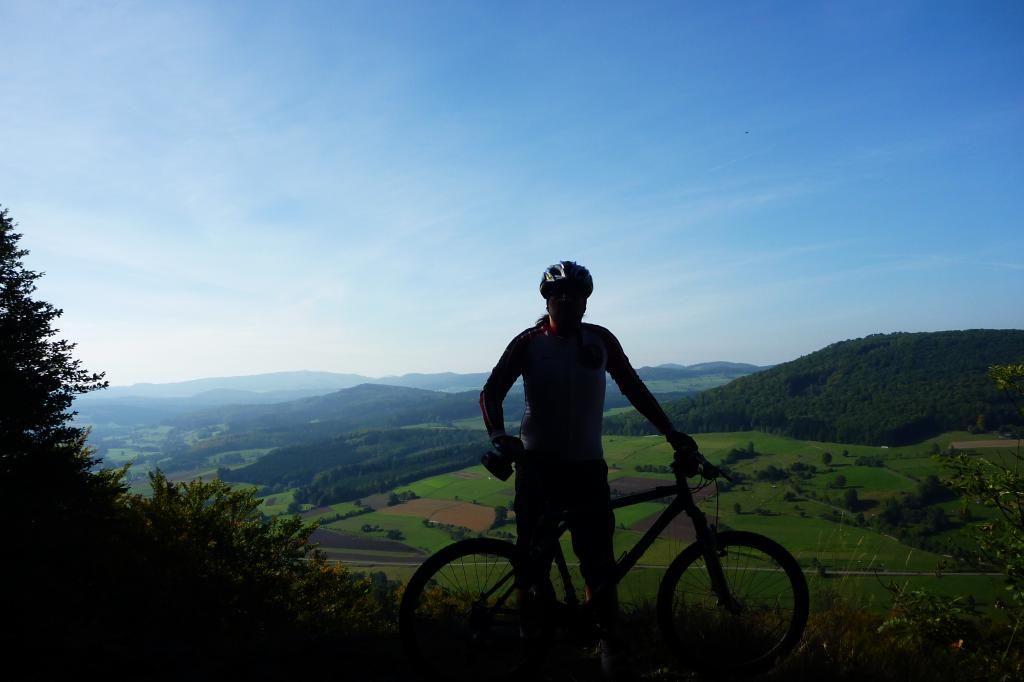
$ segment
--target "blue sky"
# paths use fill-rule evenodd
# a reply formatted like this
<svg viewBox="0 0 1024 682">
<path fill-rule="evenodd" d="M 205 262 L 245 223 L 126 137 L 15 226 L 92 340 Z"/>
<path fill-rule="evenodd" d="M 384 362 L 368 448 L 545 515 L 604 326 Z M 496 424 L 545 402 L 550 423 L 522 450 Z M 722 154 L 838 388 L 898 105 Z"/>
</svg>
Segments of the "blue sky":
<svg viewBox="0 0 1024 682">
<path fill-rule="evenodd" d="M 791 360 L 834 342 L 877 332 L 1024 327 L 1024 4 L 1017 2 L 743 2 L 739 3 L 461 2 L 1 2 L 4 49 L 0 63 L 0 201 L 20 224 L 29 267 L 46 272 L 38 294 L 65 310 L 60 327 L 88 369 L 106 372 L 113 385 L 304 369 L 371 374 L 489 370 L 509 339 L 544 311 L 536 286 L 546 264 L 575 258 L 592 269 L 596 283 L 587 318 L 615 331 L 635 365 L 723 360 L 768 364 Z"/>
</svg>

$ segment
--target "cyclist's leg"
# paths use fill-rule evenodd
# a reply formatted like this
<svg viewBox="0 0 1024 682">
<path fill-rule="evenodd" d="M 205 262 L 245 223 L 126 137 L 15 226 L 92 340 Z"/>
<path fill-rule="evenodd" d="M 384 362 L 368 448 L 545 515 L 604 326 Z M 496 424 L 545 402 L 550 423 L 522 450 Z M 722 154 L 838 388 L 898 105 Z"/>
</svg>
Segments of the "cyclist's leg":
<svg viewBox="0 0 1024 682">
<path fill-rule="evenodd" d="M 542 541 L 542 519 L 550 503 L 549 484 L 546 468 L 537 459 L 536 453 L 527 453 L 516 466 L 515 497 L 513 507 L 516 514 L 517 539 L 516 543 L 517 563 L 516 588 L 521 617 L 521 633 L 525 666 L 532 667 L 538 665 L 547 645 L 545 627 L 548 623 L 544 607 L 551 590 L 548 572 L 554 553 L 545 556 L 537 556 L 534 550 Z"/>
<path fill-rule="evenodd" d="M 603 460 L 594 462 L 581 463 L 577 473 L 577 492 L 572 495 L 571 506 L 572 548 L 580 559 L 580 567 L 587 585 L 587 593 L 596 618 L 600 640 L 598 646 L 601 656 L 601 669 L 608 680 L 634 680 L 633 659 L 618 604 L 618 593 L 615 583 L 615 560 L 612 542 L 615 525 L 615 516 L 611 509 L 611 497 L 608 485 L 608 469 Z"/>
<path fill-rule="evenodd" d="M 600 624 L 604 627 L 612 627 L 617 622 L 618 606 L 616 586 L 610 584 L 614 576 L 615 563 L 613 545 L 614 515 L 610 505 L 610 491 L 607 479 L 607 466 L 603 460 L 574 463 L 571 484 L 566 487 L 566 506 L 571 510 L 570 519 L 573 548 L 580 561 L 580 569 L 586 584 L 587 597 L 591 602 Z M 598 591 L 598 587 L 603 585 L 607 587 Z"/>
<path fill-rule="evenodd" d="M 600 634 L 599 648 L 604 673 L 610 679 L 617 680 L 630 679 L 631 664 L 624 628 L 620 617 L 617 588 L 614 583 L 615 565 L 613 544 L 614 514 L 610 505 L 610 491 L 607 480 L 607 467 L 603 460 L 586 462 L 577 466 L 575 491 L 570 495 L 571 523 L 573 544 L 587 587 L 587 595 L 594 612 Z"/>
</svg>

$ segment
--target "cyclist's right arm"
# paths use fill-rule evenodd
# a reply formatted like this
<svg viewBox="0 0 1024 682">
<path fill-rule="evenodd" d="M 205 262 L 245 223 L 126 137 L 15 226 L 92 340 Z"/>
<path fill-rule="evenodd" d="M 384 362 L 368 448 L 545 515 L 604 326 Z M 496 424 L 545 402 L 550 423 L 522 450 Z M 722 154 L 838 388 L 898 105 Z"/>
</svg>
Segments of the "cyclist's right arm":
<svg viewBox="0 0 1024 682">
<path fill-rule="evenodd" d="M 503 400 L 518 377 L 523 374 L 526 352 L 526 347 L 530 337 L 535 333 L 535 328 L 531 328 L 518 335 L 510 342 L 488 378 L 480 395 L 480 407 L 488 436 L 492 443 L 504 437 L 508 437 L 504 427 Z"/>
</svg>

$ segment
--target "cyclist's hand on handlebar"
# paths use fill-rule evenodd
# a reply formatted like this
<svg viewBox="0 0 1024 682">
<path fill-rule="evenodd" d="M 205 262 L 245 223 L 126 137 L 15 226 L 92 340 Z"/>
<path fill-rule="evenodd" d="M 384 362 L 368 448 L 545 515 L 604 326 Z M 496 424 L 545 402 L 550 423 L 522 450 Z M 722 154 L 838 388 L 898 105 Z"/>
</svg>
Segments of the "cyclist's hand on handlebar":
<svg viewBox="0 0 1024 682">
<path fill-rule="evenodd" d="M 686 433 L 677 430 L 673 430 L 666 434 L 666 439 L 676 452 L 694 452 L 699 450 L 698 446 L 695 440 Z"/>
<path fill-rule="evenodd" d="M 692 477 L 698 474 L 701 470 L 701 463 L 707 461 L 702 458 L 697 450 L 693 449 L 688 451 L 676 451 L 673 460 L 673 467 L 676 472 L 681 474 L 686 477 Z"/>
<path fill-rule="evenodd" d="M 519 438 L 502 434 L 492 439 L 493 451 L 487 453 L 481 458 L 481 462 L 490 473 L 500 480 L 505 481 L 513 474 L 513 464 L 525 451 L 523 444 Z"/>
</svg>

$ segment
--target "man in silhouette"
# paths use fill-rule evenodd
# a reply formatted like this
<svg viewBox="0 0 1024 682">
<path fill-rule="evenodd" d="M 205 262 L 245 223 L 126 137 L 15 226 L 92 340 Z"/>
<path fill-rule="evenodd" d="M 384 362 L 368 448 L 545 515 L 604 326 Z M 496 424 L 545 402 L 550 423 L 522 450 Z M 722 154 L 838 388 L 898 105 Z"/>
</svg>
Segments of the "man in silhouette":
<svg viewBox="0 0 1024 682">
<path fill-rule="evenodd" d="M 616 680 L 625 676 L 621 637 L 617 633 L 617 597 L 614 587 L 597 590 L 613 576 L 614 562 L 612 539 L 614 519 L 601 440 L 606 371 L 635 408 L 649 420 L 678 451 L 696 451 L 694 439 L 677 430 L 632 367 L 614 335 L 606 328 L 582 322 L 594 284 L 589 270 L 573 261 L 561 261 L 544 270 L 539 291 L 546 301 L 546 314 L 510 342 L 481 391 L 480 405 L 491 442 L 500 456 L 516 460 L 515 502 L 518 553 L 524 558 L 537 540 L 540 518 L 548 510 L 568 509 L 573 548 L 604 634 L 600 647 L 605 674 Z M 535 672 L 543 649 L 543 618 L 530 595 L 532 590 L 549 590 L 550 557 L 536 565 L 536 575 L 521 575 L 520 593 L 523 620 L 524 674 Z M 520 375 L 524 383 L 526 406 L 518 437 L 506 434 L 502 404 L 507 393 Z"/>
</svg>

